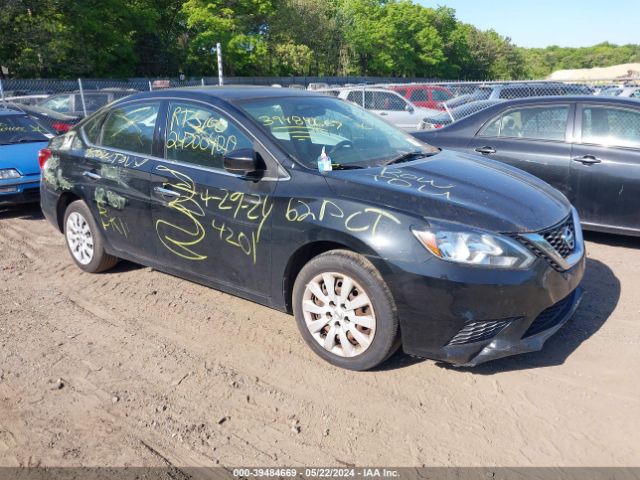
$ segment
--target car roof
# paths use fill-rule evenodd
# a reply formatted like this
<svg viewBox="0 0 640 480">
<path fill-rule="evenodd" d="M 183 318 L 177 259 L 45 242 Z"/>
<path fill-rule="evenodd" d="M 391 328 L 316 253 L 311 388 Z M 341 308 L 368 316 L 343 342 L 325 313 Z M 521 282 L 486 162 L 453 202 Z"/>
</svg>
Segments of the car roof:
<svg viewBox="0 0 640 480">
<path fill-rule="evenodd" d="M 358 86 L 354 87 L 343 87 L 335 90 L 346 91 L 370 91 L 383 92 L 387 93 L 389 92 L 396 93 L 391 89 L 386 87 L 374 86 Z"/>
<path fill-rule="evenodd" d="M 170 88 L 148 92 L 137 93 L 122 99 L 121 101 L 128 101 L 152 97 L 176 97 L 199 99 L 207 97 L 224 101 L 231 102 L 238 100 L 268 98 L 313 96 L 316 97 L 327 97 L 327 95 L 310 90 L 293 89 L 258 86 L 199 86 L 195 87 Z"/>
<path fill-rule="evenodd" d="M 534 103 L 538 104 L 545 103 L 572 102 L 604 103 L 619 104 L 623 104 L 640 107 L 640 103 L 637 99 L 625 98 L 610 96 L 578 95 L 559 95 L 555 96 L 548 96 L 530 97 L 514 99 L 505 99 L 500 105 L 503 107 L 512 105 L 516 105 Z"/>
</svg>

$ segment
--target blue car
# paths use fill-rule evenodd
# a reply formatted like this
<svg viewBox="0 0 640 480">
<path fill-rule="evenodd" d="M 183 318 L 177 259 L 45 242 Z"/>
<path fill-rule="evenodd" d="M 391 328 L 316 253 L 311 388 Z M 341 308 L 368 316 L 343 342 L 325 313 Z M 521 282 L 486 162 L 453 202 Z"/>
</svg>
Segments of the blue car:
<svg viewBox="0 0 640 480">
<path fill-rule="evenodd" d="M 9 109 L 0 109 L 0 205 L 9 205 L 34 202 L 39 201 L 39 193 L 40 171 L 38 160 L 38 151 L 46 146 L 53 134 L 45 127 L 38 123 L 23 112 Z"/>
</svg>

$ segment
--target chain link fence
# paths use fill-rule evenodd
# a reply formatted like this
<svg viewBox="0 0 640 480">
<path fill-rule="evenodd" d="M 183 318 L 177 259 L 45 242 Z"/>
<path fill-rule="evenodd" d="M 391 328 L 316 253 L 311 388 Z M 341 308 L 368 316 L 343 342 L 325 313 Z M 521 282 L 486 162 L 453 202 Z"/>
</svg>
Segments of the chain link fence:
<svg viewBox="0 0 640 480">
<path fill-rule="evenodd" d="M 392 123 L 409 130 L 441 128 L 483 109 L 509 99 L 558 95 L 602 95 L 640 99 L 640 80 L 628 79 L 607 79 L 564 82 L 554 81 L 497 81 L 485 82 L 359 77 L 231 77 L 223 79 L 226 85 L 267 85 L 276 87 L 314 90 L 355 103 L 382 116 Z M 179 87 L 218 85 L 217 76 L 197 79 L 136 79 L 120 80 L 98 79 L 57 80 L 43 79 L 0 79 L 0 98 L 5 107 L 18 108 L 36 116 L 55 130 L 61 131 L 110 102 L 137 92 Z"/>
</svg>

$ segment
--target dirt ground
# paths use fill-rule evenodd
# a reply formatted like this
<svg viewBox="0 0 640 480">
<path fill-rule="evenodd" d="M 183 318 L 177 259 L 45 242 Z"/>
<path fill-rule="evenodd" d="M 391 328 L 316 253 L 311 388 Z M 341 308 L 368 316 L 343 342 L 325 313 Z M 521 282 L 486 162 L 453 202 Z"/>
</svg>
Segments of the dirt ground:
<svg viewBox="0 0 640 480">
<path fill-rule="evenodd" d="M 121 263 L 112 273 L 86 275 L 73 265 L 60 236 L 35 207 L 0 212 L 0 466 L 35 466 L 304 466 L 379 465 L 402 466 L 640 466 L 640 240 L 606 235 L 587 234 L 588 268 L 584 283 L 587 293 L 575 317 L 540 352 L 501 360 L 470 370 L 455 369 L 398 354 L 379 371 L 360 373 L 342 371 L 323 362 L 308 349 L 298 334 L 293 317 L 135 264 Z"/>
</svg>

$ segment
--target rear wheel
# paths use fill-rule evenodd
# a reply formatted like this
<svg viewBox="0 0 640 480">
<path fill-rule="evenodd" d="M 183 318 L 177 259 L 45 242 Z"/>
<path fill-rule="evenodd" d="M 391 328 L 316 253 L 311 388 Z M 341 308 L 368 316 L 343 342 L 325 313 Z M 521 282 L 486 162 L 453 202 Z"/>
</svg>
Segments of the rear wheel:
<svg viewBox="0 0 640 480">
<path fill-rule="evenodd" d="M 293 291 L 293 306 L 298 327 L 307 344 L 321 357 L 334 365 L 353 370 L 365 370 L 373 368 L 386 360 L 399 347 L 398 323 L 396 310 L 392 295 L 377 269 L 363 256 L 347 250 L 333 250 L 317 256 L 304 266 L 296 279 Z"/>
<path fill-rule="evenodd" d="M 76 265 L 83 270 L 91 273 L 95 273 L 107 270 L 116 265 L 119 259 L 109 254 L 104 250 L 104 242 L 102 234 L 99 230 L 87 205 L 81 199 L 70 203 L 65 212 L 64 223 L 64 233 L 68 249 Z"/>
</svg>

